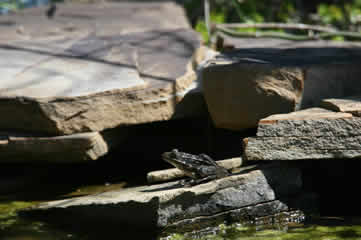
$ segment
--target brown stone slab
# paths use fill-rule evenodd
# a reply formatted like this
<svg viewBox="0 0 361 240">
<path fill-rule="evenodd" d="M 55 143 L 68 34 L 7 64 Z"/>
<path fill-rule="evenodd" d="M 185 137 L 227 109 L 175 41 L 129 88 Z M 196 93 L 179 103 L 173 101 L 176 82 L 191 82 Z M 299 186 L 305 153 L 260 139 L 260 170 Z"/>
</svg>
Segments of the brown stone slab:
<svg viewBox="0 0 361 240">
<path fill-rule="evenodd" d="M 361 74 L 361 44 L 356 42 L 313 41 L 301 42 L 288 41 L 276 39 L 247 39 L 226 37 L 225 40 L 237 47 L 232 51 L 226 51 L 212 59 L 206 67 L 203 76 L 205 98 L 214 123 L 218 127 L 234 130 L 241 130 L 247 128 L 256 128 L 259 120 L 273 114 L 292 112 L 296 110 L 319 106 L 322 99 L 329 98 L 340 98 L 360 94 L 361 90 L 361 82 L 358 78 Z"/>
<path fill-rule="evenodd" d="M 340 99 L 336 98 L 326 99 L 322 100 L 321 105 L 323 107 L 334 111 L 350 113 L 355 116 L 360 117 L 361 117 L 361 96 L 351 96 L 353 97 L 349 97 Z"/>
<path fill-rule="evenodd" d="M 91 160 L 95 160 L 102 156 L 108 152 L 108 145 L 103 138 L 101 134 L 95 132 L 91 133 L 83 133 L 64 136 L 53 137 L 39 136 L 34 136 L 22 134 L 10 133 L 0 133 L 0 163 L 68 163 L 82 162 Z"/>
<path fill-rule="evenodd" d="M 315 107 L 316 108 L 311 108 L 293 112 L 284 114 L 275 114 L 268 117 L 264 118 L 259 121 L 259 124 L 271 124 L 276 123 L 281 120 L 306 120 L 327 119 L 332 119 L 347 118 L 351 118 L 352 116 L 351 114 L 343 113 L 338 113 L 323 108 L 319 108 Z"/>
<path fill-rule="evenodd" d="M 211 115 L 214 122 L 217 127 L 235 130 L 239 130 L 256 127 L 259 120 L 264 117 L 274 114 L 294 111 L 300 103 L 303 89 L 304 74 L 301 68 L 295 67 L 286 67 L 254 61 L 242 62 L 237 60 L 233 61 L 224 61 L 216 58 L 205 67 L 202 72 L 202 77 L 204 89 L 204 95 Z"/>
<path fill-rule="evenodd" d="M 0 53 L 2 57 L 0 61 L 0 113 L 3 117 L 0 121 L 0 129 L 13 129 L 26 132 L 39 132 L 54 135 L 63 135 L 86 132 L 96 132 L 120 126 L 166 120 L 173 118 L 205 114 L 203 99 L 191 94 L 186 97 L 192 101 L 184 101 L 185 95 L 196 87 L 194 65 L 203 58 L 200 36 L 189 27 L 181 6 L 166 1 L 149 3 L 143 2 L 122 2 L 116 3 L 92 4 L 59 4 L 55 17 L 51 21 L 44 16 L 45 8 L 30 9 L 15 15 L 1 16 L 0 20 L 15 23 L 0 27 L 3 34 L 0 38 Z"/>
</svg>

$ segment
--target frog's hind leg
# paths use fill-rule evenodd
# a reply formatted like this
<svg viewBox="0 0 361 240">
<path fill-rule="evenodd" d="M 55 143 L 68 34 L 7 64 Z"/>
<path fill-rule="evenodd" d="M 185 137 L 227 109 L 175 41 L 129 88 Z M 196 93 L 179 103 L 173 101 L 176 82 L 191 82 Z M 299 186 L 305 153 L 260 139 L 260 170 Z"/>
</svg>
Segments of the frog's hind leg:
<svg viewBox="0 0 361 240">
<path fill-rule="evenodd" d="M 212 158 L 205 154 L 199 154 L 199 157 L 203 159 L 203 160 L 211 165 L 215 166 L 219 166 L 218 165 Z"/>
</svg>

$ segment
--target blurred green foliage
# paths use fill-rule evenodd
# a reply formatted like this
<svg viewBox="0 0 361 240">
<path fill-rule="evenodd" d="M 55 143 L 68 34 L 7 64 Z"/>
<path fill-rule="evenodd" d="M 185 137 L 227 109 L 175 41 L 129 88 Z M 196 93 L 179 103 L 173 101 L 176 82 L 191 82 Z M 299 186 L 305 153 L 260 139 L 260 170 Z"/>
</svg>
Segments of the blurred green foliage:
<svg viewBox="0 0 361 240">
<path fill-rule="evenodd" d="M 18 9 L 19 8 L 19 4 L 17 0 L 1 0 L 0 3 L 0 8 L 2 9 L 6 9 L 12 11 L 14 11 Z M 5 14 L 5 11 L 4 12 Z"/>
<path fill-rule="evenodd" d="M 210 0 L 211 6 L 211 21 L 214 23 L 235 23 L 233 22 L 246 23 L 279 22 L 288 23 L 300 23 L 313 24 L 336 27 L 341 30 L 361 32 L 361 0 L 318 0 L 313 1 L 299 0 Z M 182 2 L 192 23 L 196 30 L 200 32 L 207 42 L 208 38 L 203 16 L 203 0 L 183 0 Z M 240 31 L 253 31 L 256 29 L 243 29 Z M 337 37 L 338 41 L 343 37 Z"/>
</svg>

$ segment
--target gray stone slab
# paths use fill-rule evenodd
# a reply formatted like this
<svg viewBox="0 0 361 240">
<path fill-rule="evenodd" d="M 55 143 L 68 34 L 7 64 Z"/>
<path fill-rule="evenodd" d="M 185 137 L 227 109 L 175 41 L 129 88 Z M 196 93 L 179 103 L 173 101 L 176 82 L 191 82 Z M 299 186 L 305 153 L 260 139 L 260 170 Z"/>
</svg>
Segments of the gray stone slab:
<svg viewBox="0 0 361 240">
<path fill-rule="evenodd" d="M 320 159 L 332 159 L 361 158 L 361 136 L 345 137 L 338 136 L 334 137 L 315 137 L 311 136 L 309 137 L 305 136 L 301 137 L 271 137 L 249 138 L 245 141 L 245 150 L 243 156 L 246 160 L 297 160 Z"/>
<path fill-rule="evenodd" d="M 338 159 L 351 158 L 361 158 L 361 119 L 357 117 L 353 117 L 351 113 L 334 112 L 329 110 L 317 108 L 312 108 L 287 114 L 278 114 L 262 119 L 259 123 L 256 137 L 250 137 L 243 140 L 244 148 L 243 156 L 245 160 L 294 160 L 317 159 L 329 159 L 334 158 Z"/>
<path fill-rule="evenodd" d="M 139 72 L 135 68 L 127 67 L 120 67 L 119 65 L 74 58 L 58 57 L 51 57 L 30 52 L 20 52 L 17 50 L 4 50 L 0 49 L 0 54 L 7 57 L 0 59 L 0 68 L 6 71 L 2 71 L 0 96 L 5 97 L 20 96 L 36 98 L 65 97 L 71 97 L 82 96 L 117 89 L 124 89 L 134 87 L 145 86 L 146 82 L 139 76 Z M 135 60 L 129 64 L 135 66 Z"/>
<path fill-rule="evenodd" d="M 313 108 L 286 114 L 277 114 L 260 120 L 257 131 L 257 137 L 295 137 L 299 136 L 318 137 L 328 137 L 332 136 L 337 137 L 345 137 L 361 135 L 361 120 L 358 118 L 354 118 L 351 114 L 345 113 L 338 113 L 319 108 Z"/>
<path fill-rule="evenodd" d="M 8 24 L 0 24 L 1 33 L 0 41 L 7 42 L 8 40 L 41 39 L 45 37 L 55 38 L 61 36 L 72 36 L 86 34 L 91 32 L 98 36 L 102 36 L 134 32 L 141 32 L 149 30 L 158 29 L 190 28 L 183 10 L 172 1 L 117 1 L 119 2 L 75 3 L 57 4 L 57 10 L 54 18 L 49 20 L 46 16 L 45 13 L 48 8 L 47 6 L 42 7 L 25 9 L 18 14 L 5 15 L 0 17 L 0 21 Z"/>
<path fill-rule="evenodd" d="M 18 14 L 0 17 L 0 21 L 14 23 L 7 25 L 0 25 L 0 29 L 3 33 L 0 39 L 0 53 L 3 57 L 0 61 L 0 114 L 5 117 L 0 120 L 0 129 L 9 129 L 58 135 L 97 131 L 127 125 L 166 120 L 172 118 L 199 115 L 205 112 L 203 99 L 191 94 L 187 96 L 194 101 L 183 101 L 186 94 L 196 87 L 193 65 L 202 59 L 203 53 L 201 46 L 200 36 L 189 27 L 183 11 L 178 5 L 167 1 L 155 2 L 128 2 L 122 1 L 118 3 L 84 4 L 59 4 L 55 17 L 51 20 L 45 18 L 45 8 L 29 9 Z"/>
<path fill-rule="evenodd" d="M 105 141 L 102 135 L 96 132 L 90 133 L 82 133 L 65 136 L 51 137 L 47 136 L 24 134 L 9 132 L 0 132 L 0 163 L 76 163 L 95 160 L 104 155 L 108 152 L 109 146 Z"/>
<path fill-rule="evenodd" d="M 287 204 L 278 202 L 278 208 L 264 206 L 259 208 L 259 205 L 275 201 L 279 198 L 296 194 L 300 191 L 302 183 L 299 169 L 282 167 L 278 166 L 254 171 L 241 175 L 235 175 L 187 188 L 181 188 L 176 182 L 125 189 L 77 198 L 44 203 L 24 213 L 37 218 L 48 214 L 64 221 L 68 217 L 70 222 L 79 221 L 100 221 L 104 223 L 126 223 L 135 226 L 141 226 L 163 228 L 175 227 L 181 229 L 183 225 L 192 226 L 184 223 L 206 216 L 212 218 L 224 213 L 223 217 L 230 216 L 248 220 L 256 217 L 265 216 L 288 209 Z M 237 216 L 237 208 L 241 213 Z"/>
</svg>

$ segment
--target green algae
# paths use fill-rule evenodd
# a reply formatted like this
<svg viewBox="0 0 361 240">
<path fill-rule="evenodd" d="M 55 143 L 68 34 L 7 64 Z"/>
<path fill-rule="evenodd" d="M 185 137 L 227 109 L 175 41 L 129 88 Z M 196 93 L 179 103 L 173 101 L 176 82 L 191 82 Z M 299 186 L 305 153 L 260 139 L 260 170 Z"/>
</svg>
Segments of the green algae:
<svg viewBox="0 0 361 240">
<path fill-rule="evenodd" d="M 17 212 L 20 210 L 33 206 L 33 205 L 37 203 L 33 202 L 17 201 L 10 201 L 8 202 L 0 202 L 0 227 L 2 227 L 4 222 L 7 221 L 8 221 L 17 216 Z"/>
<path fill-rule="evenodd" d="M 239 224 L 226 225 L 222 224 L 214 232 L 209 234 L 205 234 L 201 236 L 192 234 L 173 234 L 165 238 L 168 240 L 192 240 L 196 239 L 203 240 L 298 240 L 302 239 L 313 240 L 361 240 L 361 225 L 333 225 L 329 226 L 323 225 L 305 225 L 299 224 L 298 226 L 286 227 L 275 229 L 269 229 L 257 230 L 257 227 L 251 226 L 243 226 Z"/>
</svg>

